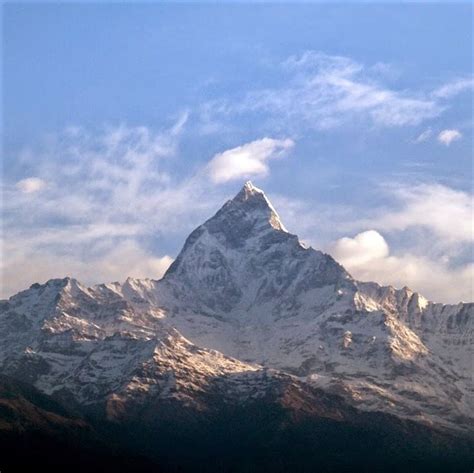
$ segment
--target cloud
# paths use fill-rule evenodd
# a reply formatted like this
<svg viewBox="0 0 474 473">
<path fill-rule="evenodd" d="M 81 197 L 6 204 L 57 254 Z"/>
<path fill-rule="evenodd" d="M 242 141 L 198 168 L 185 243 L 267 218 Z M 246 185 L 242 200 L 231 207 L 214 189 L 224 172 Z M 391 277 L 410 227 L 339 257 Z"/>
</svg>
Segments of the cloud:
<svg viewBox="0 0 474 473">
<path fill-rule="evenodd" d="M 35 193 L 41 190 L 46 186 L 46 182 L 40 178 L 34 177 L 30 177 L 21 180 L 16 183 L 15 187 L 21 192 L 27 194 Z"/>
<path fill-rule="evenodd" d="M 439 134 L 437 138 L 439 142 L 447 146 L 448 146 L 454 141 L 461 139 L 462 135 L 458 130 L 454 129 L 445 129 L 447 130 L 442 130 Z"/>
<path fill-rule="evenodd" d="M 214 156 L 208 165 L 208 171 L 211 178 L 215 183 L 223 183 L 232 180 L 255 176 L 266 176 L 269 172 L 269 167 L 267 162 L 280 156 L 286 151 L 293 147 L 294 143 L 291 139 L 278 140 L 266 137 L 225 151 Z"/>
<path fill-rule="evenodd" d="M 300 55 L 288 57 L 277 69 L 277 74 L 285 86 L 253 90 L 236 100 L 218 100 L 207 104 L 203 109 L 206 120 L 218 116 L 222 117 L 246 114 L 263 114 L 272 128 L 301 130 L 302 129 L 325 130 L 355 124 L 370 125 L 380 127 L 393 127 L 417 125 L 429 119 L 439 116 L 445 108 L 431 93 L 421 91 L 397 90 L 384 84 L 386 74 L 380 72 L 380 68 L 367 66 L 348 57 L 330 55 L 315 51 L 307 51 Z"/>
<path fill-rule="evenodd" d="M 426 141 L 432 136 L 432 132 L 431 128 L 428 128 L 417 136 L 413 141 L 413 143 L 418 144 Z"/>
<path fill-rule="evenodd" d="M 474 238 L 473 215 L 473 196 L 466 192 L 438 184 L 426 184 L 410 185 L 399 185 L 386 190 L 396 198 L 401 208 L 397 209 L 389 208 L 378 209 L 378 217 L 371 217 L 370 221 L 378 229 L 388 231 L 402 231 L 416 227 L 423 227 L 430 230 L 439 238 L 444 240 L 446 244 L 459 243 L 471 243 Z"/>
<path fill-rule="evenodd" d="M 168 129 L 153 131 L 146 127 L 128 127 L 124 125 L 106 128 L 92 133 L 80 127 L 71 127 L 32 150 L 20 153 L 24 158 L 21 164 L 31 170 L 37 182 L 48 182 L 31 200 L 31 195 L 21 191 L 18 183 L 9 184 L 7 178 L 2 189 L 3 247 L 1 271 L 3 297 L 36 281 L 67 274 L 78 278 L 89 284 L 111 280 L 122 280 L 132 274 L 158 278 L 169 259 L 161 250 L 155 253 L 156 241 L 164 234 L 171 238 L 189 231 L 218 206 L 226 196 L 220 190 L 207 188 L 203 177 L 183 176 L 177 181 L 173 179 L 171 170 L 187 117 L 183 115 Z M 21 187 L 31 192 L 31 179 L 27 178 Z"/>
<path fill-rule="evenodd" d="M 316 248 L 322 248 L 331 254 L 339 261 L 358 279 L 401 287 L 407 285 L 438 302 L 453 302 L 473 300 L 474 267 L 472 263 L 472 251 L 474 247 L 473 208 L 473 198 L 472 193 L 431 182 L 421 183 L 383 183 L 374 189 L 376 200 L 384 203 L 372 208 L 314 202 L 305 202 L 282 196 L 270 196 L 286 226 Z"/>
<path fill-rule="evenodd" d="M 374 188 L 374 200 L 385 203 L 371 207 L 356 207 L 349 204 L 343 205 L 304 201 L 282 196 L 275 196 L 274 202 L 281 216 L 287 223 L 287 227 L 313 241 L 313 235 L 322 236 L 317 245 L 323 246 L 338 234 L 350 232 L 359 232 L 367 228 L 386 233 L 397 234 L 412 232 L 418 235 L 404 235 L 408 238 L 425 237 L 428 232 L 433 248 L 435 240 L 443 249 L 453 246 L 474 243 L 474 202 L 472 193 L 431 182 L 420 183 L 384 182 Z"/>
<path fill-rule="evenodd" d="M 434 90 L 432 94 L 435 97 L 445 99 L 450 98 L 458 94 L 468 90 L 472 90 L 474 86 L 474 80 L 473 76 L 468 78 L 462 78 L 456 79 Z"/>
<path fill-rule="evenodd" d="M 350 271 L 353 276 L 360 280 L 367 281 L 376 281 L 383 285 L 392 285 L 399 288 L 407 285 L 432 300 L 456 303 L 461 300 L 472 301 L 473 295 L 474 265 L 470 263 L 450 268 L 446 260 L 434 260 L 407 252 L 396 255 L 390 254 L 390 248 L 382 235 L 374 230 L 370 230 L 358 234 L 352 238 L 345 237 L 336 241 L 332 248 L 332 255 Z"/>
<path fill-rule="evenodd" d="M 36 200 L 14 198 L 7 186 L 4 191 L 5 199 L 4 209 L 8 225 L 13 229 L 25 219 L 39 227 L 51 228 L 51 220 L 60 221 L 62 230 L 71 228 L 78 237 L 94 228 L 105 228 L 110 236 L 121 236 L 125 227 L 139 226 L 141 231 L 151 225 L 146 221 L 156 212 L 156 222 L 163 213 L 166 219 L 174 209 L 173 203 L 177 202 L 176 208 L 183 205 L 183 201 L 177 194 L 185 194 L 185 187 L 191 185 L 189 181 L 173 183 L 168 169 L 170 158 L 176 154 L 184 119 L 180 118 L 170 129 L 154 132 L 146 127 L 129 127 L 122 125 L 91 133 L 81 128 L 69 128 L 30 154 L 35 157 L 27 164 L 35 169 L 39 182 L 48 179 L 48 185 Z M 164 194 L 170 197 L 170 202 L 164 202 L 162 198 Z"/>
<path fill-rule="evenodd" d="M 388 256 L 389 248 L 384 238 L 376 230 L 369 230 L 358 234 L 353 238 L 344 237 L 338 240 L 334 246 L 333 253 L 335 257 L 349 267 L 351 267 L 363 265 L 370 261 Z"/>
<path fill-rule="evenodd" d="M 330 56 L 319 53 L 308 52 L 299 57 L 291 58 L 284 63 L 298 72 L 294 81 L 285 90 L 270 90 L 254 93 L 250 99 L 249 106 L 277 113 L 286 113 L 292 117 L 299 114 L 307 123 L 311 122 L 315 128 L 330 128 L 341 125 L 356 117 L 379 126 L 388 127 L 419 124 L 426 119 L 436 116 L 441 112 L 441 108 L 433 101 L 416 94 L 392 90 L 380 84 L 363 65 L 345 57 Z"/>
<path fill-rule="evenodd" d="M 229 196 L 225 186 L 210 186 L 208 181 L 223 183 L 245 176 L 262 176 L 268 173 L 268 161 L 280 157 L 295 144 L 292 140 L 263 138 L 223 152 L 215 156 L 208 164 L 193 170 L 193 174 L 174 176 L 180 140 L 190 113 L 184 112 L 169 129 L 155 131 L 143 126 L 133 127 L 121 125 L 91 132 L 81 127 L 71 127 L 32 150 L 22 150 L 22 165 L 34 171 L 35 181 L 25 178 L 22 188 L 32 192 L 32 182 L 49 182 L 32 200 L 26 192 L 18 192 L 20 185 L 3 185 L 2 215 L 4 219 L 4 256 L 1 267 L 4 297 L 34 282 L 68 274 L 91 284 L 112 279 L 122 280 L 131 275 L 159 278 L 170 259 L 160 250 L 155 254 L 158 240 L 166 239 L 168 246 L 176 235 L 178 241 L 220 207 Z M 173 250 L 180 249 L 177 243 Z M 29 264 L 33 269 L 26 271 Z"/>
<path fill-rule="evenodd" d="M 113 280 L 122 280 L 129 276 L 159 278 L 172 260 L 164 251 L 156 252 L 154 241 L 161 235 L 182 237 L 218 208 L 228 196 L 226 186 L 208 186 L 209 177 L 225 182 L 252 173 L 263 175 L 268 171 L 268 162 L 293 147 L 293 141 L 264 138 L 218 154 L 196 174 L 175 180 L 168 166 L 177 153 L 182 124 L 156 132 L 144 127 L 113 127 L 92 135 L 81 128 L 70 128 L 44 148 L 24 154 L 31 157 L 32 175 L 49 183 L 32 199 L 14 186 L 5 185 L 3 206 L 4 228 L 3 256 L 1 269 L 3 296 L 7 296 L 35 282 L 66 275 L 74 276 L 88 284 Z M 388 203 L 375 209 L 296 201 L 284 196 L 271 196 L 287 226 L 314 244 L 323 248 L 332 240 L 331 250 L 357 278 L 398 286 L 408 285 L 437 301 L 453 301 L 471 298 L 472 265 L 464 262 L 473 242 L 472 196 L 468 193 L 435 183 L 405 184 L 380 185 L 380 200 Z M 390 248 L 385 237 L 391 241 L 404 240 L 404 244 Z"/>
<path fill-rule="evenodd" d="M 103 244 L 98 255 L 91 254 L 94 252 L 84 252 L 82 258 L 77 257 L 74 252 L 68 252 L 59 256 L 57 252 L 58 248 L 49 248 L 39 251 L 35 248 L 23 246 L 19 247 L 17 242 L 5 241 L 5 258 L 2 262 L 2 280 L 0 298 L 6 297 L 29 286 L 34 282 L 44 282 L 52 278 L 62 277 L 69 275 L 77 278 L 86 284 L 91 284 L 118 280 L 122 281 L 128 276 L 142 278 L 150 278 L 157 279 L 161 277 L 172 262 L 172 258 L 167 255 L 159 257 L 143 250 L 133 239 L 126 239 L 112 244 L 111 240 L 106 238 L 106 248 Z"/>
</svg>

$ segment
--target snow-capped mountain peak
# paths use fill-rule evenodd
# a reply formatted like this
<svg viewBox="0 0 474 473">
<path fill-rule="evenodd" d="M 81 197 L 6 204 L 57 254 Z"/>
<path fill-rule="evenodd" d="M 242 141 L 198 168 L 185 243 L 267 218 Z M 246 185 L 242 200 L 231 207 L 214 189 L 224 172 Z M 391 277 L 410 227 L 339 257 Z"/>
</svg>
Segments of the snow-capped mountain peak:
<svg viewBox="0 0 474 473">
<path fill-rule="evenodd" d="M 247 181 L 239 192 L 231 202 L 239 206 L 247 212 L 258 212 L 262 213 L 274 229 L 287 232 L 276 211 L 269 200 L 266 196 L 263 190 L 260 189 L 253 185 L 251 181 Z"/>
<path fill-rule="evenodd" d="M 287 232 L 277 213 L 263 192 L 248 181 L 236 196 L 230 200 L 212 217 L 190 234 L 182 250 L 165 275 L 161 284 L 163 298 L 171 292 L 176 299 L 189 299 L 203 311 L 217 314 L 237 310 L 246 312 L 259 304 L 278 300 L 278 311 L 292 310 L 295 297 L 303 293 L 325 291 L 323 305 L 328 299 L 335 300 L 340 295 L 348 294 L 347 287 L 353 285 L 351 276 L 330 256 L 301 244 L 297 236 Z M 338 291 L 333 298 L 328 296 Z"/>
<path fill-rule="evenodd" d="M 161 281 L 129 279 L 123 284 L 114 283 L 87 288 L 72 278 L 52 280 L 43 285 L 37 284 L 0 304 L 0 366 L 5 373 L 18 374 L 45 392 L 53 393 L 59 386 L 81 402 L 100 402 L 110 395 L 143 400 L 151 393 L 193 397 L 213 378 L 235 379 L 236 374 L 270 369 L 297 376 L 298 380 L 344 396 L 363 409 L 378 410 L 450 428 L 470 428 L 474 404 L 474 389 L 472 384 L 473 304 L 444 305 L 432 303 L 407 288 L 382 287 L 375 283 L 357 281 L 329 255 L 302 245 L 297 237 L 286 230 L 264 192 L 247 182 L 236 196 L 230 200 L 212 217 L 191 233 L 179 255 Z"/>
</svg>

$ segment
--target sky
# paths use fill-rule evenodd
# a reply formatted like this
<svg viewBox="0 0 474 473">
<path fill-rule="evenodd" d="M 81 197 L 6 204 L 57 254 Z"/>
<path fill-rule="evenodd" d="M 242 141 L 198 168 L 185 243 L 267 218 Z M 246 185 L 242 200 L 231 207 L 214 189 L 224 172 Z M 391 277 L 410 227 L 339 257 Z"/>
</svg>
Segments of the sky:
<svg viewBox="0 0 474 473">
<path fill-rule="evenodd" d="M 249 180 L 266 192 L 288 230 L 310 245 L 333 255 L 357 278 L 402 287 L 406 285 L 441 303 L 473 300 L 472 153 L 473 133 L 472 7 L 471 3 L 443 4 L 343 3 L 339 4 L 153 3 L 55 3 L 5 3 L 2 8 L 2 284 L 0 297 L 8 297 L 36 282 L 70 275 L 88 284 L 125 280 L 127 276 L 160 278 L 178 253 L 190 231 L 211 216 Z"/>
</svg>

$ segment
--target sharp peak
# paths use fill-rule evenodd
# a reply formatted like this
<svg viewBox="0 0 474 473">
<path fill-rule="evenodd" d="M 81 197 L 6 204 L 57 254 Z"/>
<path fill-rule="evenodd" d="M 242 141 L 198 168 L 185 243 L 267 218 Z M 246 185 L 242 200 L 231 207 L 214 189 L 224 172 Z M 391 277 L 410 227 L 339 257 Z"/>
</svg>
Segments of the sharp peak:
<svg viewBox="0 0 474 473">
<path fill-rule="evenodd" d="M 244 189 L 252 192 L 263 193 L 263 191 L 257 187 L 249 180 L 247 180 L 244 184 L 242 189 L 244 190 Z"/>
<path fill-rule="evenodd" d="M 253 185 L 253 184 L 250 180 L 245 182 L 245 183 L 233 200 L 238 201 L 244 201 L 248 200 L 252 197 L 262 197 L 268 200 L 265 196 L 264 191 Z"/>
<path fill-rule="evenodd" d="M 233 199 L 227 202 L 223 209 L 228 205 L 233 205 L 242 206 L 247 211 L 252 211 L 256 209 L 259 209 L 269 213 L 269 223 L 276 229 L 287 232 L 286 228 L 283 225 L 277 212 L 265 194 L 263 190 L 257 187 L 249 180 L 246 181 L 241 189 Z"/>
</svg>

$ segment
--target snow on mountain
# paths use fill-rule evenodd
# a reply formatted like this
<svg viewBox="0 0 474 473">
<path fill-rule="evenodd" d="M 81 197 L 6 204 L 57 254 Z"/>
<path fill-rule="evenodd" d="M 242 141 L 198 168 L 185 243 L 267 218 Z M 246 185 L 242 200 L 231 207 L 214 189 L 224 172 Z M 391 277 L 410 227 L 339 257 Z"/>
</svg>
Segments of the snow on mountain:
<svg viewBox="0 0 474 473">
<path fill-rule="evenodd" d="M 183 337 L 173 328 L 164 323 L 160 311 L 138 311 L 117 292 L 115 285 L 103 285 L 87 289 L 74 279 L 52 280 L 43 285 L 37 284 L 2 303 L 0 322 L 1 372 L 28 382 L 47 394 L 82 405 L 106 403 L 109 410 L 121 400 L 132 398 L 137 403 L 154 394 L 163 399 L 171 397 L 192 403 L 196 394 L 204 390 L 211 378 L 232 374 L 256 371 L 260 368 L 230 358 L 216 351 L 197 347 Z"/>
<path fill-rule="evenodd" d="M 401 290 L 356 281 L 331 256 L 307 247 L 286 230 L 264 193 L 247 182 L 234 199 L 228 202 L 210 219 L 191 233 L 178 257 L 160 282 L 127 281 L 124 287 L 128 292 L 163 310 L 169 322 L 195 343 L 215 349 L 249 363 L 255 363 L 292 373 L 314 384 L 345 395 L 362 408 L 389 411 L 398 415 L 450 426 L 470 426 L 473 409 L 472 356 L 473 336 L 472 304 L 446 305 L 432 303 L 407 288 Z"/>
<path fill-rule="evenodd" d="M 406 288 L 400 290 L 357 281 L 329 255 L 305 246 L 287 230 L 263 192 L 248 182 L 239 193 L 206 222 L 191 233 L 178 257 L 161 281 L 129 279 L 123 284 L 116 283 L 86 288 L 73 279 L 53 280 L 44 285 L 35 285 L 0 304 L 0 370 L 32 383 L 44 392 L 85 404 L 105 402 L 109 413 L 116 415 L 116 406 L 127 400 L 137 403 L 151 395 L 163 399 L 171 397 L 191 403 L 212 386 L 233 399 L 265 393 L 269 388 L 268 376 L 276 383 L 291 379 L 341 395 L 362 409 L 383 411 L 446 428 L 471 430 L 474 408 L 474 392 L 472 376 L 473 304 L 444 305 L 432 303 Z"/>
</svg>

